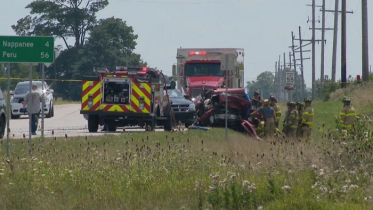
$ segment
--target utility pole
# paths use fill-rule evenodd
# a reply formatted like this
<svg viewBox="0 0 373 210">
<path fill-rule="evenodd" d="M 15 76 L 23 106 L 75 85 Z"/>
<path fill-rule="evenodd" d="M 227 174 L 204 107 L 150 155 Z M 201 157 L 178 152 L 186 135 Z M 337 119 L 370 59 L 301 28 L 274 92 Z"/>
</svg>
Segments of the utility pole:
<svg viewBox="0 0 373 210">
<path fill-rule="evenodd" d="M 281 57 L 279 54 L 278 66 L 277 64 L 278 70 L 278 81 L 277 83 L 278 87 L 277 92 L 278 90 L 278 94 L 277 96 L 279 101 L 281 91 L 282 89 L 281 90 L 281 85 L 280 80 L 281 82 L 280 77 L 281 77 L 280 68 L 280 61 Z"/>
<path fill-rule="evenodd" d="M 277 82 L 278 78 L 277 80 L 278 75 L 277 70 L 277 60 L 275 63 L 275 72 L 274 87 L 274 93 L 277 99 L 278 100 L 279 100 L 278 95 L 278 89 L 276 88 L 277 86 Z"/>
<path fill-rule="evenodd" d="M 283 68 L 284 66 L 283 73 L 283 84 L 284 84 L 282 88 L 284 89 L 286 81 L 285 79 L 286 71 L 286 56 L 285 51 L 283 54 L 284 58 L 283 56 L 284 60 L 284 64 Z M 286 99 L 286 91 L 284 91 L 284 99 Z"/>
<path fill-rule="evenodd" d="M 367 0 L 362 0 L 362 77 L 363 81 L 368 82 L 369 80 L 369 61 L 368 42 L 368 13 L 367 9 L 368 5 L 367 4 Z"/>
<path fill-rule="evenodd" d="M 333 41 L 333 48 L 332 65 L 332 82 L 336 82 L 336 59 L 337 47 L 338 29 L 338 20 L 339 4 L 339 0 L 335 0 L 335 5 L 334 24 Z"/>
<path fill-rule="evenodd" d="M 322 35 L 321 52 L 321 84 L 322 90 L 324 86 L 324 64 L 325 46 L 325 0 L 323 0 L 322 9 Z"/>
<path fill-rule="evenodd" d="M 289 52 L 289 62 L 290 72 L 292 72 L 292 66 L 291 57 L 291 55 L 292 57 L 291 52 Z M 290 101 L 292 101 L 292 90 L 288 90 L 288 96 Z"/>
<path fill-rule="evenodd" d="M 345 88 L 346 86 L 347 79 L 346 70 L 346 0 L 342 0 L 342 18 L 341 22 L 342 26 L 341 39 L 341 88 Z"/>
<path fill-rule="evenodd" d="M 294 34 L 293 32 L 291 33 L 292 37 L 292 52 L 294 65 L 294 69 L 295 75 L 297 74 L 297 70 L 296 68 L 297 64 L 296 63 L 295 51 L 294 38 L 295 40 Z M 299 84 L 298 82 L 298 78 L 296 75 L 295 80 L 295 85 L 293 85 L 297 87 L 297 84 Z M 297 94 L 299 97 L 299 92 L 297 89 Z"/>
<path fill-rule="evenodd" d="M 312 100 L 316 99 L 315 98 L 315 9 L 316 5 L 315 4 L 315 0 L 312 0 Z"/>
<path fill-rule="evenodd" d="M 330 12 L 334 13 L 334 17 L 333 40 L 333 47 L 332 66 L 332 81 L 335 82 L 336 82 L 336 61 L 337 56 L 338 30 L 338 22 L 339 24 L 338 17 L 339 13 L 343 12 L 341 11 L 339 11 L 339 0 L 335 0 L 335 9 L 333 10 L 325 10 L 325 12 Z M 353 11 L 346 11 L 346 13 L 353 13 Z"/>
</svg>

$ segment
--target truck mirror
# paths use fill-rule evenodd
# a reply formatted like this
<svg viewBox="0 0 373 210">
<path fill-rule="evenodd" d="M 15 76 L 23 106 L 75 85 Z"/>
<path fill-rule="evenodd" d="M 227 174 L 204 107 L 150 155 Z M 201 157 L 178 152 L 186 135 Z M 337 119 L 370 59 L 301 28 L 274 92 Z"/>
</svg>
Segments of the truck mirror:
<svg viewBox="0 0 373 210">
<path fill-rule="evenodd" d="M 185 99 L 190 100 L 190 96 L 187 94 L 185 94 L 184 97 Z"/>
<path fill-rule="evenodd" d="M 171 81 L 170 83 L 171 89 L 175 89 L 176 85 L 176 82 L 175 81 Z"/>
<path fill-rule="evenodd" d="M 172 75 L 175 76 L 176 76 L 176 65 L 174 65 L 176 64 L 172 65 Z"/>
</svg>

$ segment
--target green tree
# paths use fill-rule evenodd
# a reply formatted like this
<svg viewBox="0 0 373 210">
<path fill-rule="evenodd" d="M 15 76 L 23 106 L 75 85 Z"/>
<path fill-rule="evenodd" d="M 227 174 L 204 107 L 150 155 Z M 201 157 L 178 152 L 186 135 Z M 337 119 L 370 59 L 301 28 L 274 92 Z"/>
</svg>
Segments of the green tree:
<svg viewBox="0 0 373 210">
<path fill-rule="evenodd" d="M 248 81 L 246 87 L 249 96 L 253 96 L 253 95 L 255 91 L 259 91 L 261 94 L 262 98 L 267 98 L 271 95 L 273 91 L 274 81 L 274 75 L 269 71 L 265 71 L 258 75 L 256 81 Z"/>
<path fill-rule="evenodd" d="M 17 35 L 27 36 L 38 35 L 52 35 L 63 39 L 67 48 L 69 48 L 66 39 L 69 37 L 75 37 L 75 47 L 83 46 L 87 32 L 96 24 L 96 13 L 105 8 L 108 4 L 108 0 L 89 0 L 85 1 L 81 0 L 35 0 L 26 6 L 27 9 L 31 9 L 30 14 L 23 18 L 17 21 L 17 24 L 11 26 Z"/>
<path fill-rule="evenodd" d="M 112 17 L 98 21 L 98 24 L 90 30 L 90 36 L 84 46 L 80 48 L 74 48 L 63 50 L 55 62 L 57 75 L 57 79 L 61 79 L 66 80 L 70 79 L 81 80 L 83 75 L 93 75 L 93 67 L 105 67 L 114 72 L 116 66 L 145 66 L 148 64 L 142 60 L 139 54 L 136 54 L 132 51 L 135 49 L 137 36 L 134 32 L 131 26 L 127 26 L 126 22 L 120 19 Z M 81 96 L 81 83 L 77 82 L 57 82 L 55 89 L 60 96 L 66 99 L 75 100 L 79 100 Z M 52 64 L 48 69 L 50 73 L 48 77 L 53 78 L 52 73 L 54 73 Z"/>
<path fill-rule="evenodd" d="M 23 81 L 28 81 L 29 75 L 29 70 L 30 68 L 28 64 L 18 63 L 14 63 L 10 64 L 10 77 L 15 79 L 11 79 L 10 84 L 10 89 L 13 90 L 18 82 Z M 4 92 L 7 90 L 7 71 L 8 65 L 1 65 L 0 72 L 0 86 Z M 36 66 L 32 66 L 32 78 L 36 80 L 39 79 L 39 75 L 37 71 L 36 70 Z"/>
<path fill-rule="evenodd" d="M 115 66 L 131 66 L 148 65 L 142 61 L 140 55 L 133 52 L 137 44 L 136 41 L 139 35 L 134 34 L 133 28 L 127 25 L 122 19 L 112 17 L 105 19 L 101 19 L 98 23 L 90 32 L 90 36 L 86 44 L 80 53 L 82 58 L 80 69 L 84 73 L 92 72 L 92 67 L 106 67 L 111 70 L 115 70 Z"/>
</svg>

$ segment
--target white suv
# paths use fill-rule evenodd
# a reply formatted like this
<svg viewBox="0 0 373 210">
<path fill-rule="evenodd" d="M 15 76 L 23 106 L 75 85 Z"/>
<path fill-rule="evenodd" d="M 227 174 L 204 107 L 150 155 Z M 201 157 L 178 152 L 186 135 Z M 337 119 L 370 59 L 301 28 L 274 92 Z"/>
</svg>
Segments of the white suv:
<svg viewBox="0 0 373 210">
<path fill-rule="evenodd" d="M 30 85 L 28 80 L 24 82 L 19 82 L 16 86 L 15 91 L 10 91 L 10 94 L 13 95 L 11 99 L 11 119 L 16 119 L 20 117 L 22 115 L 24 115 L 23 110 L 23 101 L 26 94 L 30 89 Z M 50 118 L 54 116 L 53 93 L 53 89 L 49 89 L 49 88 L 46 82 L 44 82 L 45 104 L 44 109 L 44 113 L 47 118 Z M 32 84 L 36 84 L 37 85 L 39 90 L 42 91 L 42 81 L 33 81 Z M 42 103 L 40 103 L 40 108 L 42 108 Z M 27 110 L 26 108 L 26 112 L 25 115 L 28 115 Z"/>
</svg>

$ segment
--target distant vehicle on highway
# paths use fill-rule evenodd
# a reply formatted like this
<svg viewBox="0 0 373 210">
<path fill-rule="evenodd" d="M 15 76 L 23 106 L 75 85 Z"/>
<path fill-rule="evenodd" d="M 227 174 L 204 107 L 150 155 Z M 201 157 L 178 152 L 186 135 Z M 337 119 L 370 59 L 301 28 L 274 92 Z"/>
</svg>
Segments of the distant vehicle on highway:
<svg viewBox="0 0 373 210">
<path fill-rule="evenodd" d="M 26 107 L 26 113 L 24 114 L 23 111 L 23 104 L 24 98 L 27 93 L 30 89 L 30 85 L 28 80 L 23 82 L 19 82 L 16 86 L 15 90 L 14 91 L 10 91 L 10 95 L 12 95 L 11 102 L 11 119 L 16 119 L 20 118 L 21 115 L 27 115 L 28 115 L 27 110 L 27 104 Z M 45 81 L 42 85 L 42 81 L 33 81 L 32 83 L 37 85 L 38 86 L 38 90 L 42 91 L 43 86 L 44 86 L 45 99 L 44 111 L 46 118 L 50 118 L 54 116 L 54 105 L 53 94 L 54 90 L 53 89 L 49 89 L 49 87 Z M 40 108 L 42 108 L 42 103 L 40 103 Z"/>
<path fill-rule="evenodd" d="M 185 98 L 179 90 L 175 89 L 173 89 L 169 86 L 167 86 L 167 93 L 168 93 L 171 105 L 174 115 L 176 122 L 181 122 L 185 124 L 185 127 L 188 127 L 194 123 L 196 115 L 196 110 L 195 105 L 192 101 Z"/>
</svg>

